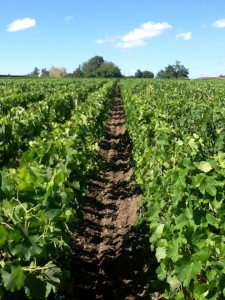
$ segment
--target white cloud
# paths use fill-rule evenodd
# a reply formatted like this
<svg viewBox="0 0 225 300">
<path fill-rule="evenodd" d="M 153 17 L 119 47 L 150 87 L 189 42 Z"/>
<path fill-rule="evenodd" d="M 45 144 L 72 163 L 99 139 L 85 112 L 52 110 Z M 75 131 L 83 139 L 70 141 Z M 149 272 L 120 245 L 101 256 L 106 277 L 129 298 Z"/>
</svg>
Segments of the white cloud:
<svg viewBox="0 0 225 300">
<path fill-rule="evenodd" d="M 143 40 L 133 40 L 135 41 L 121 42 L 120 42 L 114 45 L 115 47 L 122 48 L 130 48 L 139 46 L 143 46 L 147 43 Z"/>
<path fill-rule="evenodd" d="M 189 40 L 192 38 L 192 33 L 190 32 L 186 32 L 188 33 L 181 33 L 176 35 L 177 40 L 178 39 Z"/>
<path fill-rule="evenodd" d="M 146 38 L 151 38 L 155 36 L 160 35 L 164 30 L 172 28 L 172 26 L 166 22 L 162 23 L 158 23 L 149 22 L 142 24 L 140 27 L 133 30 L 127 34 L 122 37 L 122 41 L 127 42 L 134 41 Z"/>
<path fill-rule="evenodd" d="M 113 46 L 120 48 L 129 48 L 146 45 L 146 43 L 145 39 L 152 38 L 163 33 L 163 31 L 168 30 L 166 29 L 171 29 L 172 27 L 169 23 L 165 22 L 161 23 L 148 22 L 143 24 L 138 28 L 134 29 L 126 34 L 122 36 L 111 37 L 107 36 L 106 38 L 96 40 L 96 43 L 101 44 L 106 43 L 113 44 Z"/>
<path fill-rule="evenodd" d="M 19 19 L 14 21 L 10 24 L 7 27 L 6 31 L 11 32 L 13 32 L 26 29 L 33 27 L 36 25 L 36 20 L 34 19 L 29 18 L 25 18 L 23 19 Z"/>
<path fill-rule="evenodd" d="M 114 42 L 118 39 L 120 38 L 118 37 L 114 37 L 106 36 L 105 38 L 96 40 L 96 43 L 99 44 L 113 43 Z"/>
<path fill-rule="evenodd" d="M 218 28 L 225 28 L 225 19 L 222 19 L 218 20 L 214 22 L 213 22 L 212 26 Z"/>
<path fill-rule="evenodd" d="M 64 19 L 66 23 L 71 23 L 74 19 L 74 17 L 72 16 L 66 16 Z"/>
</svg>

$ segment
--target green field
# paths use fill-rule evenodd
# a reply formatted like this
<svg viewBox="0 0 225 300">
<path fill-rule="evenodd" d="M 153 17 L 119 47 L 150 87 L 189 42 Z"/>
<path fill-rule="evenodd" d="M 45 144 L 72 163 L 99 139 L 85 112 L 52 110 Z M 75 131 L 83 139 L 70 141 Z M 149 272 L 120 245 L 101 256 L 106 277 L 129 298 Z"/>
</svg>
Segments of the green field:
<svg viewBox="0 0 225 300">
<path fill-rule="evenodd" d="M 29 299 L 47 299 L 49 295 L 56 294 L 68 277 L 68 266 L 65 258 L 70 252 L 71 243 L 70 232 L 77 232 L 82 214 L 83 203 L 91 176 L 98 171 L 100 164 L 97 159 L 99 152 L 99 143 L 104 135 L 104 128 L 115 93 L 116 86 L 120 89 L 125 113 L 126 126 L 133 145 L 132 153 L 135 164 L 135 178 L 143 193 L 141 210 L 138 222 L 147 224 L 151 247 L 145 251 L 154 251 L 159 265 L 157 271 L 158 278 L 165 286 L 164 299 L 223 299 L 225 295 L 225 154 L 225 81 L 134 79 L 65 79 L 0 79 L 0 179 L 0 298 L 8 299 L 20 290 Z"/>
</svg>

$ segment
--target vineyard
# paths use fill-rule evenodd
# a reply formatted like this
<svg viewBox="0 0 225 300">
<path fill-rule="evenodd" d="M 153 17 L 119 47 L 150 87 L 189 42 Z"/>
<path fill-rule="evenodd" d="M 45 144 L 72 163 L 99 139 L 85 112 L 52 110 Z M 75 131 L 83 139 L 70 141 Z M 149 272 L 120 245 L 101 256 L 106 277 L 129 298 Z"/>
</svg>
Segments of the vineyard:
<svg viewBox="0 0 225 300">
<path fill-rule="evenodd" d="M 57 80 L 43 79 L 1 79 L 0 84 L 0 235 L 0 299 L 180 299 L 197 300 L 225 298 L 225 228 L 224 224 L 225 202 L 225 86 L 224 81 L 206 81 L 130 79 L 113 80 L 109 79 L 63 79 Z M 92 273 L 84 267 L 81 262 L 91 262 Z"/>
</svg>

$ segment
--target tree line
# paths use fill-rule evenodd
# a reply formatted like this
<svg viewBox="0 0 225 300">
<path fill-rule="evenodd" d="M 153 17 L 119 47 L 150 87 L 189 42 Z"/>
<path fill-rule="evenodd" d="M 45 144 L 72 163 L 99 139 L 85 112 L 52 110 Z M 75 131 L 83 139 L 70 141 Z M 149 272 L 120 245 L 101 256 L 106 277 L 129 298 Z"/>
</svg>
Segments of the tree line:
<svg viewBox="0 0 225 300">
<path fill-rule="evenodd" d="M 127 76 L 122 75 L 121 71 L 118 66 L 117 66 L 112 62 L 108 62 L 104 60 L 102 56 L 95 56 L 90 59 L 77 67 L 73 73 L 67 73 L 66 68 L 57 68 L 53 66 L 48 70 L 46 68 L 39 70 L 36 66 L 32 73 L 28 74 L 28 76 L 35 77 L 64 77 L 87 78 L 121 78 Z M 148 70 L 141 71 L 139 68 L 134 75 L 128 77 L 139 78 L 148 78 L 171 79 L 188 79 L 189 70 L 177 60 L 174 65 L 169 65 L 159 71 L 156 75 L 152 72 Z"/>
</svg>

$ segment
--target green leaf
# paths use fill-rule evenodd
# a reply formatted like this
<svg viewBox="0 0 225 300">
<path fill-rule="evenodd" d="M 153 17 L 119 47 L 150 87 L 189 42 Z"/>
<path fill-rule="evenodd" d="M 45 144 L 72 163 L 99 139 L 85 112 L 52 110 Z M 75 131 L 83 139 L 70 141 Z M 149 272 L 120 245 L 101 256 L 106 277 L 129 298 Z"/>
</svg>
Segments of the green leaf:
<svg viewBox="0 0 225 300">
<path fill-rule="evenodd" d="M 0 247 L 2 247 L 5 243 L 8 237 L 8 233 L 6 229 L 1 225 L 0 226 Z"/>
<path fill-rule="evenodd" d="M 174 185 L 180 187 L 184 187 L 182 188 L 186 187 L 186 177 L 187 173 L 186 169 L 182 169 L 178 168 L 176 169 L 175 169 L 171 175 L 173 182 Z"/>
<path fill-rule="evenodd" d="M 11 254 L 13 255 L 17 255 L 19 257 L 24 257 L 26 261 L 29 261 L 31 257 L 33 257 L 39 255 L 43 250 L 42 248 L 36 245 L 28 246 L 26 241 L 25 240 L 24 244 L 19 244 L 17 245 L 13 248 L 11 248 Z"/>
<path fill-rule="evenodd" d="M 175 276 L 170 276 L 170 274 L 167 278 L 167 282 L 169 283 L 171 291 L 174 292 L 178 289 L 181 284 L 177 277 Z"/>
<path fill-rule="evenodd" d="M 151 210 L 149 212 L 149 221 L 152 221 L 154 218 L 158 218 L 158 215 L 160 211 L 160 206 L 158 202 L 154 202 L 156 203 L 152 203 L 151 208 Z"/>
<path fill-rule="evenodd" d="M 206 187 L 206 191 L 212 196 L 216 196 L 217 192 L 216 185 L 217 187 L 217 181 L 210 177 L 207 177 L 206 180 L 207 185 Z"/>
<path fill-rule="evenodd" d="M 217 156 L 214 157 L 218 160 L 219 165 L 221 168 L 225 168 L 225 153 L 220 151 L 219 151 Z"/>
<path fill-rule="evenodd" d="M 65 212 L 66 219 L 69 220 L 69 219 L 72 215 L 72 210 L 71 209 L 67 209 Z"/>
<path fill-rule="evenodd" d="M 25 285 L 25 292 L 27 296 L 31 299 L 46 299 L 47 287 L 47 283 L 43 281 L 32 273 L 26 276 Z"/>
<path fill-rule="evenodd" d="M 31 183 L 24 181 L 22 182 L 17 186 L 17 190 L 20 191 L 33 191 L 34 187 Z"/>
<path fill-rule="evenodd" d="M 206 177 L 206 175 L 202 173 L 200 173 L 193 177 L 192 181 L 194 186 L 198 188 L 202 185 L 202 181 L 203 183 Z"/>
<path fill-rule="evenodd" d="M 2 171 L 0 172 L 1 176 L 1 188 L 4 193 L 8 193 L 12 192 L 14 188 L 14 184 L 12 180 L 9 177 L 9 173 L 5 171 Z"/>
<path fill-rule="evenodd" d="M 208 245 L 206 245 L 200 248 L 198 244 L 198 248 L 199 248 L 197 252 L 196 253 L 198 257 L 201 262 L 206 262 L 208 261 L 211 254 L 211 247 Z"/>
<path fill-rule="evenodd" d="M 220 227 L 219 226 L 219 220 L 212 215 L 211 213 L 207 213 L 206 215 L 206 219 L 208 223 L 216 228 Z"/>
<path fill-rule="evenodd" d="M 201 161 L 200 163 L 196 163 L 197 168 L 201 171 L 205 173 L 210 172 L 208 171 L 212 170 L 212 167 L 210 163 L 206 161 Z"/>
<path fill-rule="evenodd" d="M 13 206 L 11 205 L 10 201 L 6 200 L 3 200 L 1 204 L 3 212 L 4 212 L 5 216 L 7 216 L 7 217 L 12 215 L 13 210 Z"/>
<path fill-rule="evenodd" d="M 59 216 L 62 211 L 59 209 L 49 209 L 51 210 L 47 210 L 45 213 L 46 217 L 51 221 L 58 216 Z"/>
<path fill-rule="evenodd" d="M 156 234 L 159 235 L 161 235 L 163 232 L 163 230 L 165 226 L 165 224 L 159 224 L 156 230 Z"/>
<path fill-rule="evenodd" d="M 198 144 L 196 143 L 194 138 L 191 138 L 188 143 L 188 144 L 190 147 L 191 148 L 193 149 L 191 150 L 197 150 L 198 148 Z"/>
<path fill-rule="evenodd" d="M 65 172 L 61 171 L 60 171 L 55 175 L 54 182 L 59 186 L 60 186 L 64 183 L 65 179 Z"/>
<path fill-rule="evenodd" d="M 185 287 L 187 287 L 190 283 L 191 279 L 195 279 L 196 278 L 198 274 L 200 274 L 202 267 L 201 262 L 196 260 L 191 260 L 191 257 L 188 257 L 186 256 L 179 260 L 175 266 L 175 271 L 179 280 L 182 282 Z"/>
<path fill-rule="evenodd" d="M 80 182 L 79 181 L 75 181 L 70 185 L 73 186 L 76 190 L 80 190 Z"/>
<path fill-rule="evenodd" d="M 177 261 L 179 257 L 179 245 L 177 241 L 173 242 L 172 240 L 171 243 L 170 242 L 167 250 L 167 257 L 172 259 L 173 261 Z"/>
<path fill-rule="evenodd" d="M 4 270 L 1 271 L 2 275 L 3 283 L 5 288 L 10 291 L 13 292 L 16 290 L 20 290 L 23 286 L 24 284 L 25 276 L 20 266 L 11 266 L 11 271 L 10 273 Z"/>
<path fill-rule="evenodd" d="M 165 247 L 158 247 L 156 250 L 156 257 L 158 261 L 158 262 L 166 257 L 166 251 L 167 251 Z"/>
<path fill-rule="evenodd" d="M 167 272 L 166 269 L 165 264 L 161 263 L 159 267 L 157 268 L 156 272 L 159 279 L 163 281 L 167 276 Z"/>
<path fill-rule="evenodd" d="M 62 270 L 51 263 L 52 264 L 48 264 L 48 268 L 43 271 L 40 278 L 47 283 L 47 289 L 46 293 L 48 294 L 52 291 L 50 290 L 56 291 L 60 284 L 60 279 L 62 275 Z"/>
<path fill-rule="evenodd" d="M 209 293 L 207 292 L 209 288 L 208 284 L 204 283 L 199 284 L 198 282 L 197 282 L 194 287 L 194 294 L 196 298 L 200 300 L 204 300 L 208 298 L 204 297 Z"/>
<path fill-rule="evenodd" d="M 175 296 L 175 300 L 184 300 L 185 298 L 183 297 L 185 297 L 183 292 L 182 291 L 178 291 Z"/>
<path fill-rule="evenodd" d="M 17 187 L 17 189 L 22 191 L 23 190 L 33 191 L 36 188 L 34 187 L 39 187 L 43 188 L 44 180 L 43 176 L 41 173 L 41 168 L 33 167 L 35 166 L 30 166 L 27 164 L 28 165 L 23 165 L 19 170 L 19 183 Z"/>
<path fill-rule="evenodd" d="M 212 176 L 207 176 L 203 174 L 202 175 L 204 176 L 196 176 L 193 180 L 194 185 L 199 188 L 200 191 L 204 196 L 205 192 L 206 192 L 212 196 L 214 196 L 217 194 L 217 190 L 216 186 L 220 185 L 220 182 L 216 181 Z M 200 175 L 202 174 L 197 174 Z"/>
<path fill-rule="evenodd" d="M 191 208 L 187 207 L 185 210 L 185 214 L 188 219 L 193 219 L 193 212 Z"/>
<path fill-rule="evenodd" d="M 180 230 L 185 226 L 189 225 L 189 220 L 185 213 L 185 212 L 181 214 L 176 218 L 176 228 Z"/>
</svg>

